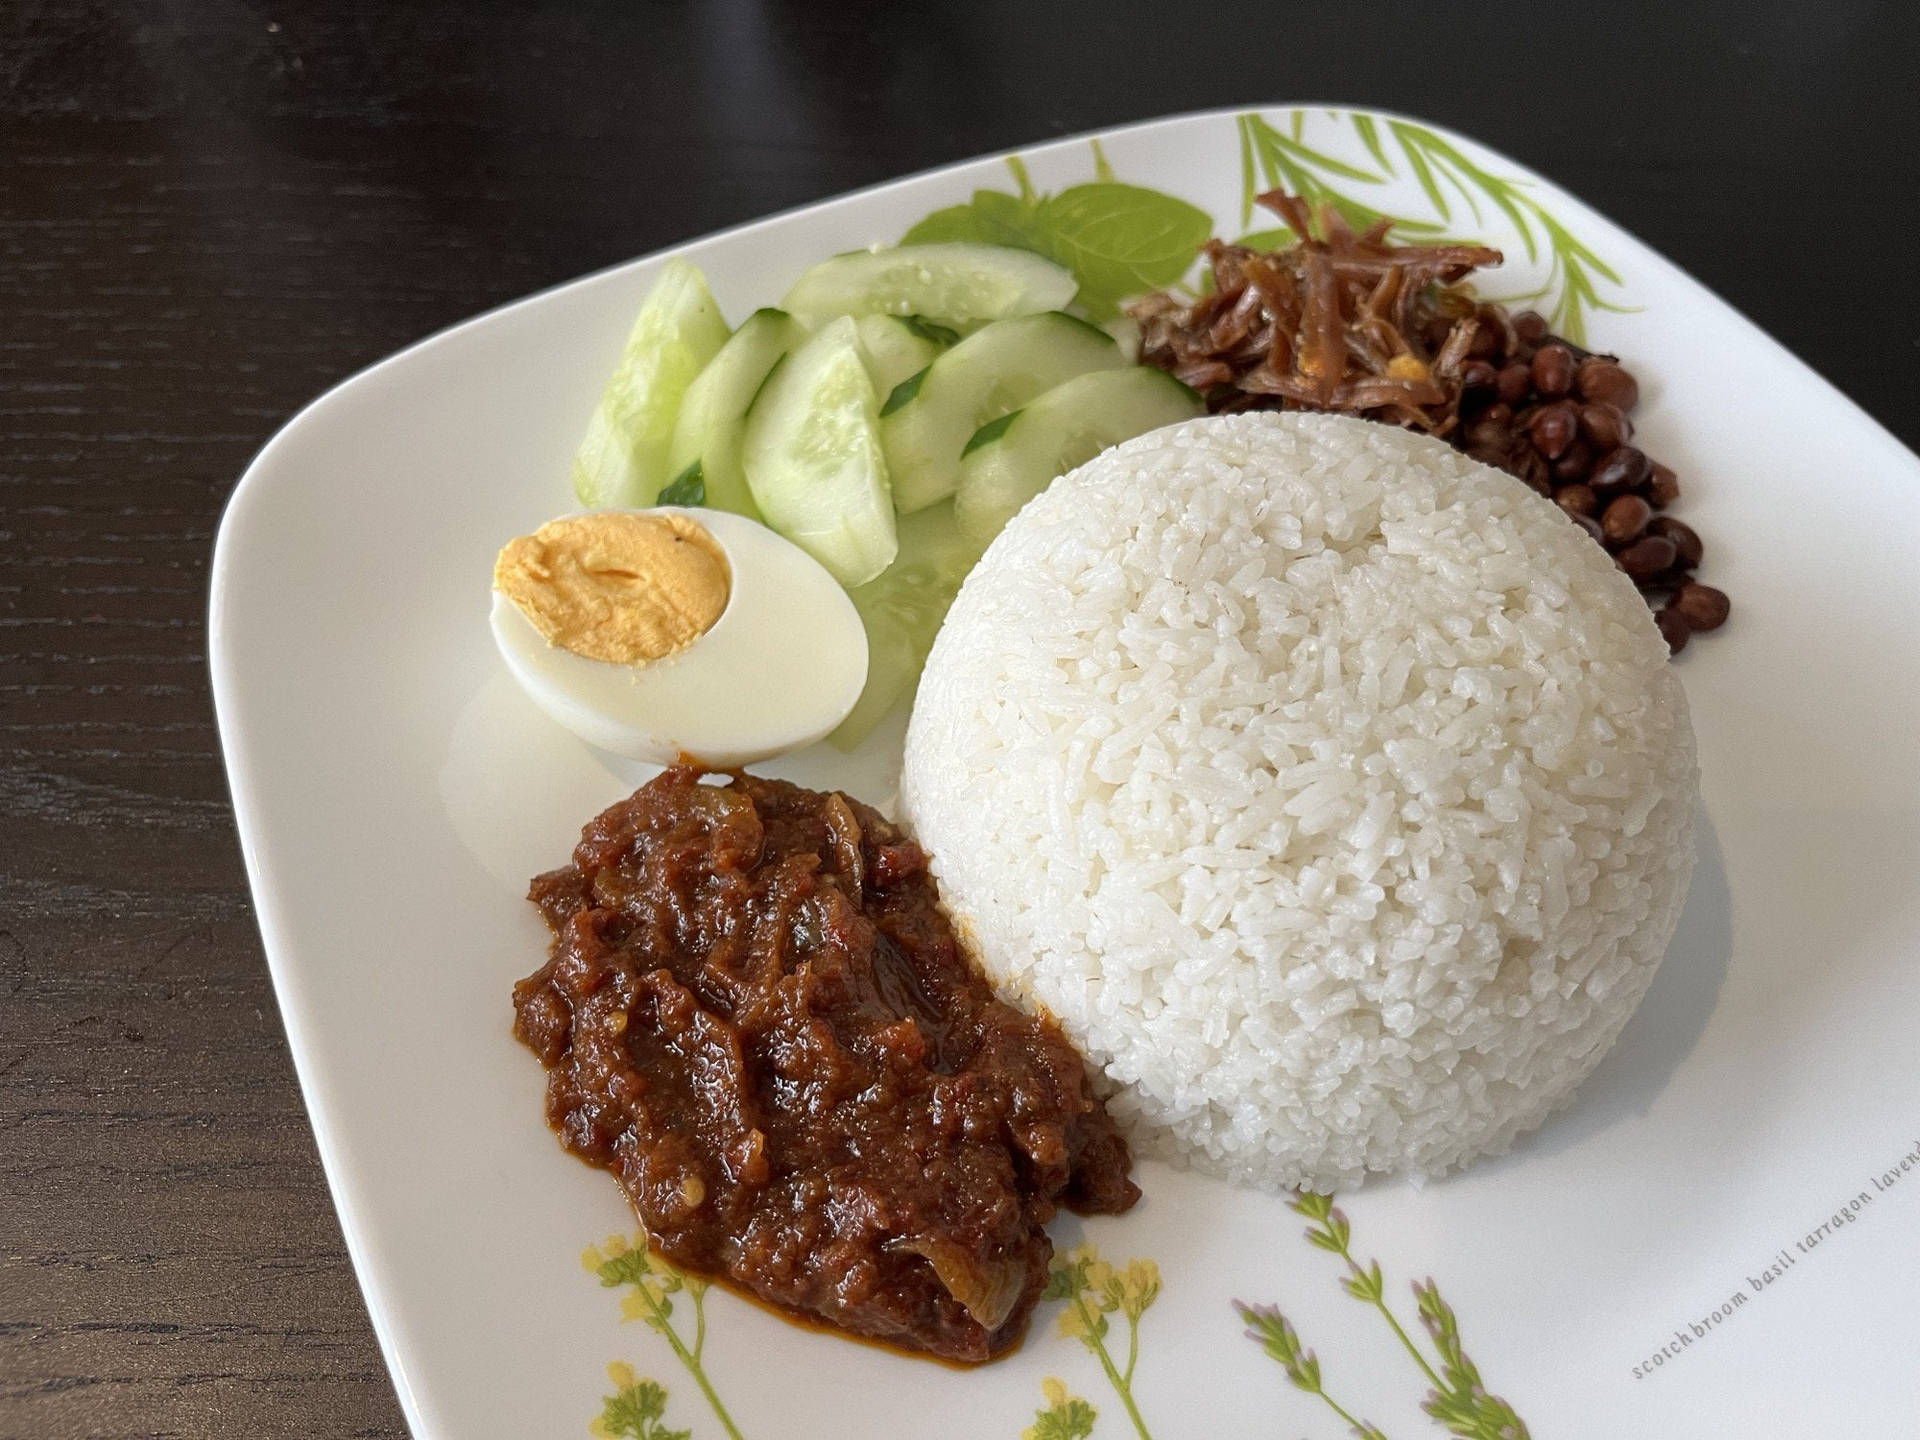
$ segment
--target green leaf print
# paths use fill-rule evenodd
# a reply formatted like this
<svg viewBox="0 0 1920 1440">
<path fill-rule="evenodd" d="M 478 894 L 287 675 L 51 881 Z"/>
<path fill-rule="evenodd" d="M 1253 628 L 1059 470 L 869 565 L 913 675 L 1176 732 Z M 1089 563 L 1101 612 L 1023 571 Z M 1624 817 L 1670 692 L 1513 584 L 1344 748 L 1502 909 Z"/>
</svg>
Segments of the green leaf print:
<svg viewBox="0 0 1920 1440">
<path fill-rule="evenodd" d="M 1357 231 L 1364 231 L 1382 219 L 1390 221 L 1394 229 L 1422 239 L 1438 234 L 1443 226 L 1381 210 L 1358 198 L 1350 186 L 1336 184 L 1344 181 L 1379 186 L 1384 178 L 1319 151 L 1283 134 L 1258 113 L 1239 116 L 1242 151 L 1242 226 L 1250 224 L 1259 191 L 1280 188 L 1305 200 L 1314 210 L 1329 204 Z"/>
<path fill-rule="evenodd" d="M 1048 1404 L 1036 1411 L 1034 1424 L 1022 1431 L 1022 1440 L 1090 1440 L 1098 1412 L 1084 1399 L 1071 1395 L 1062 1381 L 1054 1377 L 1048 1377 L 1042 1381 L 1042 1392 Z"/>
<path fill-rule="evenodd" d="M 1250 224 L 1259 192 L 1277 187 L 1304 198 L 1313 209 L 1330 205 L 1357 231 L 1384 219 L 1405 239 L 1421 242 L 1441 241 L 1470 214 L 1472 231 L 1483 231 L 1491 212 L 1504 216 L 1530 262 L 1545 252 L 1552 269 L 1540 289 L 1507 299 L 1538 302 L 1555 333 L 1579 345 L 1586 341 L 1586 319 L 1594 311 L 1628 309 L 1604 293 L 1622 285 L 1619 275 L 1531 193 L 1528 183 L 1497 175 L 1474 162 L 1463 150 L 1426 126 L 1396 119 L 1380 120 L 1361 112 L 1326 112 L 1335 125 L 1344 120 L 1377 171 L 1367 170 L 1324 147 L 1304 143 L 1306 112 L 1294 110 L 1284 131 L 1260 113 L 1239 115 L 1242 225 Z M 1381 187 L 1401 166 L 1417 182 L 1432 218 L 1392 213 L 1369 202 L 1368 187 Z M 1271 232 L 1258 232 L 1237 242 L 1261 249 Z"/>
<path fill-rule="evenodd" d="M 616 1362 L 607 1367 L 609 1377 L 616 1388 L 615 1393 L 604 1398 L 602 1412 L 589 1426 L 590 1433 L 608 1440 L 691 1440 L 691 1430 L 667 1428 L 663 1422 L 668 1392 L 654 1380 L 637 1377 L 630 1366 Z"/>
<path fill-rule="evenodd" d="M 1153 1440 L 1133 1395 L 1132 1383 L 1139 1356 L 1139 1329 L 1141 1319 L 1160 1294 L 1161 1282 L 1157 1265 L 1150 1259 L 1133 1259 L 1121 1270 L 1104 1261 L 1092 1245 L 1083 1245 L 1054 1257 L 1042 1299 L 1064 1302 L 1058 1324 L 1061 1335 L 1079 1340 L 1099 1363 L 1140 1440 Z M 1106 1342 L 1112 1330 L 1108 1316 L 1119 1313 L 1127 1322 L 1127 1344 L 1124 1361 L 1117 1360 Z"/>
<path fill-rule="evenodd" d="M 704 1279 L 684 1273 L 650 1251 L 644 1232 L 631 1239 L 614 1234 L 600 1246 L 589 1246 L 581 1256 L 582 1266 L 606 1288 L 627 1290 L 620 1303 L 623 1318 L 640 1321 L 664 1340 L 703 1394 L 729 1440 L 744 1440 L 702 1365 L 706 1328 L 704 1301 L 709 1285 Z M 657 1426 L 665 1404 L 665 1391 L 651 1380 L 636 1381 L 629 1366 L 609 1366 L 618 1390 L 589 1429 L 596 1436 L 631 1436 L 638 1440 L 688 1440 L 689 1431 L 668 1431 Z M 693 1332 L 689 1339 L 674 1323 L 673 1295 L 683 1293 L 692 1302 Z M 642 1422 L 655 1425 L 654 1429 L 631 1429 Z M 606 1429 L 609 1424 L 627 1424 L 629 1429 Z M 647 1407 L 658 1405 L 653 1414 L 645 1414 Z"/>
</svg>

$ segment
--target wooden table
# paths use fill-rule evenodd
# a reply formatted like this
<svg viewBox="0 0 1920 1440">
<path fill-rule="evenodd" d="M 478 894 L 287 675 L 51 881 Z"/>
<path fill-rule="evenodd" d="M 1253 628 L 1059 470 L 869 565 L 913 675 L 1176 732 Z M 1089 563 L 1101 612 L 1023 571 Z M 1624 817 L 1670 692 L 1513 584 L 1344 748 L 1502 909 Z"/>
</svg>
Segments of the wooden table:
<svg viewBox="0 0 1920 1440">
<path fill-rule="evenodd" d="M 1911 444 L 1920 440 L 1920 296 L 1911 277 L 1920 150 L 1911 103 L 1920 25 L 1906 6 L 1750 7 L 1702 1 L 1556 19 L 1498 6 L 1432 34 L 1426 5 L 1232 6 L 1238 28 L 1144 0 L 1075 7 L 983 0 L 938 8 L 864 3 L 331 3 L 327 0 L 11 0 L 0 7 L 0 949 L 0 1437 L 395 1437 L 405 1430 L 343 1252 L 275 1014 L 229 816 L 204 664 L 205 570 L 224 498 L 251 455 L 298 405 L 338 379 L 431 330 L 538 287 L 752 216 L 975 153 L 1194 107 L 1307 99 L 1391 106 L 1463 129 L 1564 182 L 1746 310 Z"/>
</svg>

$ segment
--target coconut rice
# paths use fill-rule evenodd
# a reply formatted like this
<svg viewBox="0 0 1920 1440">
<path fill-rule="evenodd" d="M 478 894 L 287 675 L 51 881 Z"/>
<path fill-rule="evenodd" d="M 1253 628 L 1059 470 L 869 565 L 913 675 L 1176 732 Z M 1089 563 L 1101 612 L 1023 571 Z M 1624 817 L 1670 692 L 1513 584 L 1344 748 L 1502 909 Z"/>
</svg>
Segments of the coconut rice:
<svg viewBox="0 0 1920 1440">
<path fill-rule="evenodd" d="M 1606 1052 L 1646 991 L 1674 929 L 1693 863 L 1694 747 L 1685 700 L 1646 606 L 1601 548 L 1520 482 L 1428 438 L 1353 418 L 1268 412 L 1204 419 L 1139 437 L 1057 481 L 1009 524 L 965 583 L 932 650 L 907 736 L 902 808 L 934 858 L 945 901 L 1002 988 L 1050 1011 L 1114 1089 L 1110 1103 L 1142 1153 L 1260 1186 L 1334 1188 L 1373 1172 L 1436 1174 L 1505 1147 L 1560 1105 Z"/>
</svg>

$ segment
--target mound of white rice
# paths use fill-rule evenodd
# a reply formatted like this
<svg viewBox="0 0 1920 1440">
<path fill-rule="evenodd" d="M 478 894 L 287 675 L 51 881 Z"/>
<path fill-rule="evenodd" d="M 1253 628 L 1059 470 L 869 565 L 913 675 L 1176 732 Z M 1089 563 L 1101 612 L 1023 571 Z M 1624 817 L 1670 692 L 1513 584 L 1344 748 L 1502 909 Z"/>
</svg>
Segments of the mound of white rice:
<svg viewBox="0 0 1920 1440">
<path fill-rule="evenodd" d="M 964 585 L 926 665 L 907 740 L 902 806 L 933 858 L 945 899 L 997 983 L 1048 1010 L 1116 1088 L 1111 1103 L 1140 1152 L 1261 1186 L 1335 1188 L 1374 1172 L 1438 1173 L 1508 1145 L 1557 1107 L 1606 1052 L 1646 991 L 1675 926 L 1691 872 L 1697 780 L 1687 705 L 1645 604 L 1597 545 L 1526 486 L 1431 439 L 1354 418 L 1263 413 L 1200 420 L 1139 437 L 1062 478 L 1011 522 Z"/>
</svg>

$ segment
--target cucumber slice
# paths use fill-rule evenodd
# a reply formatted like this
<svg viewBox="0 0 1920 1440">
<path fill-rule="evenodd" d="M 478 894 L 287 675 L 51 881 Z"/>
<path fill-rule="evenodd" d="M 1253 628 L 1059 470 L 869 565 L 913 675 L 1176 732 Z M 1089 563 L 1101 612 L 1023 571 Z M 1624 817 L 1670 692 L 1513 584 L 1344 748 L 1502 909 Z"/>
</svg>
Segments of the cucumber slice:
<svg viewBox="0 0 1920 1440">
<path fill-rule="evenodd" d="M 747 415 L 743 460 L 748 487 L 768 526 L 809 552 L 849 589 L 875 579 L 896 556 L 897 537 L 885 461 L 878 435 L 878 402 L 862 356 L 855 321 L 844 316 L 823 328 L 776 367 Z"/>
<path fill-rule="evenodd" d="M 1160 370 L 1144 367 L 1081 375 L 1051 389 L 1009 419 L 997 433 L 983 429 L 961 463 L 961 480 L 955 499 L 955 515 L 964 534 L 983 547 L 1018 510 L 1056 478 L 1124 439 L 1204 414 L 1204 403 L 1194 391 Z"/>
<path fill-rule="evenodd" d="M 686 390 L 673 431 L 667 469 L 676 478 L 698 462 L 705 490 L 704 504 L 758 520 L 762 517 L 747 487 L 741 457 L 747 415 L 756 395 L 780 359 L 805 339 L 805 331 L 785 312 L 767 307 L 748 317 Z"/>
<path fill-rule="evenodd" d="M 728 340 L 728 329 L 699 269 L 677 257 L 668 261 L 644 300 L 615 371 L 607 385 L 571 467 L 576 497 L 587 507 L 645 507 L 654 504 L 657 493 L 674 475 L 668 456 L 678 410 L 688 386 Z"/>
<path fill-rule="evenodd" d="M 1072 272 L 1028 250 L 966 242 L 949 242 L 853 252 L 825 260 L 802 274 L 781 305 L 808 324 L 841 315 L 885 314 L 922 316 L 939 324 L 969 328 L 1000 318 L 1058 309 L 1071 302 L 1078 287 Z"/>
<path fill-rule="evenodd" d="M 986 326 L 935 360 L 904 400 L 897 389 L 883 414 L 882 429 L 898 509 L 909 513 L 951 496 L 959 480 L 962 449 L 981 425 L 1012 412 L 1065 380 L 1092 371 L 1115 369 L 1127 363 L 1114 341 L 1097 327 L 1058 311 L 1000 321 Z"/>
<path fill-rule="evenodd" d="M 980 548 L 959 531 L 951 504 L 942 504 L 899 519 L 897 557 L 878 578 L 849 592 L 862 619 L 868 638 L 869 663 L 866 683 L 852 711 L 827 739 L 841 750 L 853 750 L 898 703 L 912 695 L 933 640 L 960 585 L 980 555 Z"/>
<path fill-rule="evenodd" d="M 953 331 L 930 325 L 916 317 L 872 314 L 858 317 L 858 331 L 876 393 L 883 403 L 901 382 L 926 368 L 958 336 Z M 943 345 L 938 336 L 951 336 Z"/>
<path fill-rule="evenodd" d="M 1130 316 L 1123 314 L 1103 322 L 1100 327 L 1113 338 L 1129 364 L 1138 364 L 1141 348 L 1141 328 L 1139 322 Z"/>
</svg>

